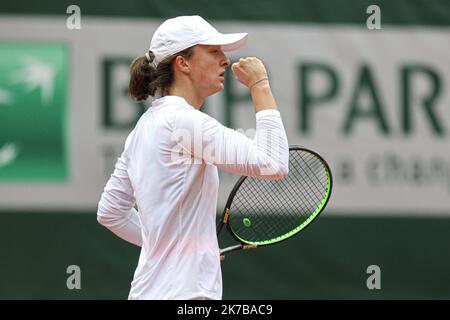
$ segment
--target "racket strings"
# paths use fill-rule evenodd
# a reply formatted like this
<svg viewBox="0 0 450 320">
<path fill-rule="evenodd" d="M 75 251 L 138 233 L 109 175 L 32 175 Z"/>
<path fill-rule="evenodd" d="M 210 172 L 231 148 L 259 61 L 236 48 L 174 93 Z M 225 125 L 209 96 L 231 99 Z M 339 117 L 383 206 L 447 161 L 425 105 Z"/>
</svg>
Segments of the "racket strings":
<svg viewBox="0 0 450 320">
<path fill-rule="evenodd" d="M 312 160 L 312 155 L 308 155 L 311 159 L 303 161 L 307 168 L 305 170 L 301 165 L 297 167 L 304 172 L 306 177 L 310 178 L 311 183 L 307 186 L 310 187 L 316 191 L 317 195 L 321 196 L 323 191 L 327 189 L 327 182 L 326 171 L 323 170 L 323 163 Z M 309 174 L 311 174 L 315 177 L 310 177 Z"/>
<path fill-rule="evenodd" d="M 248 177 L 236 192 L 231 206 L 230 225 L 236 235 L 242 239 L 249 242 L 268 241 L 284 235 L 297 228 L 315 214 L 323 202 L 329 188 L 327 168 L 319 158 L 313 154 L 303 150 L 290 150 L 289 175 L 281 180 L 264 180 Z"/>
<path fill-rule="evenodd" d="M 317 181 L 318 176 L 314 174 L 318 169 L 319 164 L 315 164 L 314 170 L 312 170 L 314 163 L 307 163 L 313 161 L 313 159 L 296 159 L 295 157 L 301 156 L 299 153 L 294 153 L 291 163 L 294 169 L 293 176 L 298 177 L 303 177 L 303 184 L 294 183 L 294 179 L 286 182 L 290 184 L 292 196 L 303 193 L 308 196 L 303 198 L 306 202 L 304 205 L 301 201 L 297 202 L 297 206 L 283 206 L 288 214 L 293 219 L 290 220 L 295 228 L 300 223 L 304 222 L 313 212 L 317 206 L 317 201 L 320 201 L 320 194 L 314 193 L 314 191 L 320 191 L 316 185 L 312 182 Z M 276 223 L 272 224 L 268 233 L 275 237 L 278 231 L 284 231 L 278 220 L 280 219 L 275 219 Z M 279 194 L 285 204 L 293 203 L 291 199 L 287 198 L 286 194 L 283 192 Z M 304 163 L 309 170 L 302 170 L 303 166 L 298 164 L 302 164 Z M 293 227 L 289 224 L 284 226 L 290 231 Z M 295 186 L 305 187 L 300 190 L 296 190 Z M 308 176 L 311 171 L 313 173 L 313 177 Z M 301 218 L 297 215 L 295 213 L 299 214 Z"/>
<path fill-rule="evenodd" d="M 307 160 L 303 159 L 304 161 L 296 161 L 298 171 L 300 171 L 296 176 L 302 176 L 303 181 L 300 186 L 305 188 L 303 188 L 300 193 L 308 195 L 309 196 L 304 199 L 311 208 L 317 208 L 317 201 L 321 201 L 323 199 L 324 193 L 326 190 L 326 183 L 327 179 L 325 171 L 323 169 L 323 163 L 313 163 L 314 159 Z M 299 164 L 305 163 L 305 168 Z M 306 214 L 309 214 L 308 210 L 305 210 Z M 321 172 L 321 174 L 317 174 L 317 172 Z"/>
</svg>

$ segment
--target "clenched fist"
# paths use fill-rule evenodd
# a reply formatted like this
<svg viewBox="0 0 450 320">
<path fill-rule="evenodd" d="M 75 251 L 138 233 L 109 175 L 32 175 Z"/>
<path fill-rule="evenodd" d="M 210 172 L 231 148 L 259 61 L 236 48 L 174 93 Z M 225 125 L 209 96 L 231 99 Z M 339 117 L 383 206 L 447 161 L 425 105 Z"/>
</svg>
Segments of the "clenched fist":
<svg viewBox="0 0 450 320">
<path fill-rule="evenodd" d="M 259 80 L 264 79 L 262 78 L 267 78 L 267 72 L 263 63 L 258 58 L 254 57 L 248 57 L 246 58 L 242 58 L 231 66 L 232 70 L 236 77 L 238 81 L 249 88 Z"/>
</svg>

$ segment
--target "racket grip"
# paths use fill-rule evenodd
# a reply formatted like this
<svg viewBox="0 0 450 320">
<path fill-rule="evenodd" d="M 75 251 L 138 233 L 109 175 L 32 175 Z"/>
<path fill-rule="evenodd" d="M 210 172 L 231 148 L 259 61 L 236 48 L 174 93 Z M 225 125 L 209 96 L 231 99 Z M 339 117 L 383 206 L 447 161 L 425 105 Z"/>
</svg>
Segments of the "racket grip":
<svg viewBox="0 0 450 320">
<path fill-rule="evenodd" d="M 217 227 L 217 235 L 219 235 L 219 234 L 222 229 L 224 225 L 228 223 L 229 213 L 229 208 L 225 208 L 224 212 L 223 217 L 218 226 Z"/>
<path fill-rule="evenodd" d="M 232 252 L 240 250 L 245 250 L 255 248 L 258 246 L 256 245 L 245 245 L 239 244 L 234 246 L 233 246 L 223 249 L 220 250 L 220 255 L 223 255 Z"/>
<path fill-rule="evenodd" d="M 240 250 L 244 247 L 243 246 L 242 244 L 238 244 L 238 245 L 233 246 L 223 249 L 220 250 L 220 255 L 222 255 L 235 251 Z"/>
</svg>

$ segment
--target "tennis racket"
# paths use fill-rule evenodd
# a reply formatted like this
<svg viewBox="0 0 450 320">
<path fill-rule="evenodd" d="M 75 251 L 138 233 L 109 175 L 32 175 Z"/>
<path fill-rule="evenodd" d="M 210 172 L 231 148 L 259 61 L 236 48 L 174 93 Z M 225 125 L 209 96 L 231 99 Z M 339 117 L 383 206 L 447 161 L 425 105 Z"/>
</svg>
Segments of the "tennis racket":
<svg viewBox="0 0 450 320">
<path fill-rule="evenodd" d="M 288 239 L 299 233 L 312 223 L 325 208 L 330 198 L 332 187 L 332 176 L 330 168 L 324 159 L 317 152 L 298 146 L 289 146 L 289 175 L 281 180 L 265 180 L 243 176 L 237 181 L 229 196 L 220 222 L 217 227 L 218 237 L 225 224 L 232 237 L 240 243 L 220 250 L 221 255 L 236 251 L 260 247 L 275 244 Z"/>
</svg>

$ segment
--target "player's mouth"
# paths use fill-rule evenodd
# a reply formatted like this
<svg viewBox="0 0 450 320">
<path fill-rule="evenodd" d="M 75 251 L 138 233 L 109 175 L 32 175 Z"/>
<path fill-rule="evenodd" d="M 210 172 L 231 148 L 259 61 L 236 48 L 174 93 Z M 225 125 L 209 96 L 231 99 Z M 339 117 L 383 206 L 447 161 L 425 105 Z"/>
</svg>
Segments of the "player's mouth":
<svg viewBox="0 0 450 320">
<path fill-rule="evenodd" d="M 225 77 L 225 71 L 220 74 L 219 75 L 220 80 L 223 82 Z"/>
</svg>

